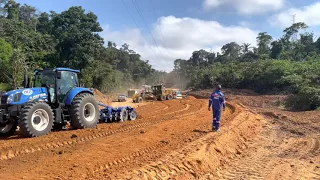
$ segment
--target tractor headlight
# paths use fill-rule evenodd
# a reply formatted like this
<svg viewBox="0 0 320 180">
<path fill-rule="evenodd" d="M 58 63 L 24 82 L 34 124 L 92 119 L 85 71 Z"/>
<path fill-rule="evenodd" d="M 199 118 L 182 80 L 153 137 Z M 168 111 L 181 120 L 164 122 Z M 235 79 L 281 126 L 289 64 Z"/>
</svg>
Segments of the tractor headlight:
<svg viewBox="0 0 320 180">
<path fill-rule="evenodd" d="M 7 104 L 8 104 L 12 103 L 13 99 L 13 94 L 12 94 L 8 96 L 7 100 Z"/>
</svg>

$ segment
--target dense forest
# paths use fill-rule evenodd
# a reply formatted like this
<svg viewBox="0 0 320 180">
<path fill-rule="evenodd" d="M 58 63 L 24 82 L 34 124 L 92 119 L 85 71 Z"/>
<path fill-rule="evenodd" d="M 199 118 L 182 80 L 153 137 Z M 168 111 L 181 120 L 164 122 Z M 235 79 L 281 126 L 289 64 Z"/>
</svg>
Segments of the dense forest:
<svg viewBox="0 0 320 180">
<path fill-rule="evenodd" d="M 106 42 L 98 33 L 103 30 L 97 20 L 97 16 L 91 12 L 86 13 L 82 7 L 71 7 L 67 10 L 60 13 L 60 14 L 53 11 L 49 13 L 44 12 L 40 13 L 36 8 L 25 4 L 21 5 L 13 0 L 0 0 L 0 90 L 7 90 L 21 86 L 23 75 L 25 70 L 32 75 L 33 70 L 51 67 L 68 67 L 81 70 L 80 77 L 81 84 L 86 87 L 93 87 L 101 90 L 110 93 L 146 83 L 161 83 L 166 73 L 153 69 L 147 60 L 142 60 L 140 55 L 130 49 L 128 44 L 123 44 L 120 48 L 112 41 Z"/>
<path fill-rule="evenodd" d="M 193 52 L 189 60 L 180 59 L 174 60 L 174 71 L 170 74 L 175 74 L 182 79 L 184 79 L 184 86 L 196 88 L 212 88 L 214 84 L 219 83 L 223 85 L 223 87 L 236 88 L 251 89 L 259 93 L 286 94 L 290 95 L 285 105 L 289 108 L 305 110 L 312 110 L 320 108 L 320 38 L 316 39 L 313 33 L 307 31 L 308 26 L 302 22 L 298 22 L 285 29 L 281 38 L 275 39 L 266 32 L 259 33 L 257 37 L 257 48 L 245 43 L 240 45 L 235 42 L 231 42 L 224 45 L 221 49 L 221 53 L 208 52 L 202 49 Z"/>
</svg>

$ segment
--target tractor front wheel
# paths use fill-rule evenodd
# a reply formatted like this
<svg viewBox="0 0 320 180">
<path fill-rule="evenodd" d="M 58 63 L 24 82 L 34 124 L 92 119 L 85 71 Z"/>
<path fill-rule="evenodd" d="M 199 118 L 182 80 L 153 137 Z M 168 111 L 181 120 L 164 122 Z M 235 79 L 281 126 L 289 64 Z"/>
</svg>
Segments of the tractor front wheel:
<svg viewBox="0 0 320 180">
<path fill-rule="evenodd" d="M 172 100 L 173 99 L 173 95 L 172 94 L 168 94 L 167 96 L 167 100 Z"/>
<path fill-rule="evenodd" d="M 19 123 L 20 130 L 20 134 L 25 137 L 37 137 L 41 136 L 46 135 L 50 132 L 53 126 L 53 122 L 54 118 L 53 112 L 51 108 L 47 103 L 43 102 L 33 102 L 26 104 L 23 108 L 21 112 Z"/>
<path fill-rule="evenodd" d="M 71 126 L 76 129 L 91 128 L 95 128 L 99 120 L 99 113 L 100 113 L 98 104 L 94 96 L 86 93 L 87 94 L 80 94 L 78 95 L 74 98 L 70 108 L 70 110 Z"/>
</svg>

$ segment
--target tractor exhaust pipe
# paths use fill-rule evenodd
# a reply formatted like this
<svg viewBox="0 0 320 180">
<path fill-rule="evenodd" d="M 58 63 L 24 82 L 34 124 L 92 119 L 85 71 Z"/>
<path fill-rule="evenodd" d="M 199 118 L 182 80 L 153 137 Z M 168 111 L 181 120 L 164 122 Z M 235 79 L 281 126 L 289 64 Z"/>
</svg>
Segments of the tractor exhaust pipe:
<svg viewBox="0 0 320 180">
<path fill-rule="evenodd" d="M 25 71 L 24 74 L 24 79 L 23 83 L 24 81 L 24 86 L 25 88 L 29 88 L 29 81 L 27 73 L 27 71 Z"/>
</svg>

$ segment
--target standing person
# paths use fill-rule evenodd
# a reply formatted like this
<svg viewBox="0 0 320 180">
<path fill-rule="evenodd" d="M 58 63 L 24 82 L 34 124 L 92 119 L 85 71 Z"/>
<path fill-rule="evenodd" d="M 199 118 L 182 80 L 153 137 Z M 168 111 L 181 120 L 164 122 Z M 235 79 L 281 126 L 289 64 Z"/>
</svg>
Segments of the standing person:
<svg viewBox="0 0 320 180">
<path fill-rule="evenodd" d="M 213 117 L 212 126 L 212 130 L 215 131 L 220 131 L 220 123 L 221 113 L 222 107 L 224 111 L 226 107 L 225 97 L 223 93 L 221 91 L 221 85 L 217 85 L 216 90 L 212 93 L 210 97 L 209 102 L 208 110 L 210 111 L 211 106 L 212 104 Z"/>
</svg>

